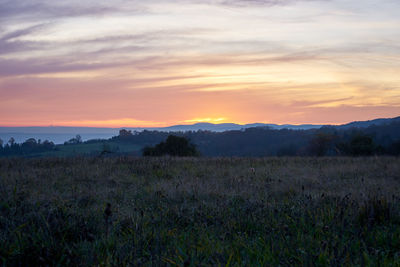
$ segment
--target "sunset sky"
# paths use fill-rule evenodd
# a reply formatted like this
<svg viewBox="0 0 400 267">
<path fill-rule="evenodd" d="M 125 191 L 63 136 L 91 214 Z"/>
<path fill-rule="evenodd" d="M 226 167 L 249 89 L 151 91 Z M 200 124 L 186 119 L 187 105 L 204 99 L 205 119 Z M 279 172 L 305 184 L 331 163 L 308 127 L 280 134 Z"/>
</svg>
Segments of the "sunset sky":
<svg viewBox="0 0 400 267">
<path fill-rule="evenodd" d="M 84 126 L 111 127 L 162 126 L 200 122 L 269 123 L 316 123 L 339 123 L 400 115 L 400 0 L 394 0 L 191 0 L 40 0 L 0 0 L 0 126 Z"/>
</svg>

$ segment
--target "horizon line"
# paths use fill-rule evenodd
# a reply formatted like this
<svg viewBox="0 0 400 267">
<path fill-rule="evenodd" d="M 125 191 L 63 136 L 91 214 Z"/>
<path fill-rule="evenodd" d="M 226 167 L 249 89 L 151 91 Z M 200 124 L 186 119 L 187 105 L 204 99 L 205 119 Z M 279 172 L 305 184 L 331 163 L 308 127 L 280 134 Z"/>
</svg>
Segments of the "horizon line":
<svg viewBox="0 0 400 267">
<path fill-rule="evenodd" d="M 172 127 L 177 126 L 192 126 L 200 124 L 220 125 L 229 124 L 233 124 L 243 126 L 254 124 L 263 124 L 267 126 L 270 125 L 284 126 L 286 125 L 297 126 L 308 125 L 323 126 L 327 126 L 331 125 L 336 126 L 342 125 L 354 122 L 361 122 L 359 121 L 349 121 L 351 122 L 333 123 L 269 123 L 263 122 L 243 123 L 227 122 L 221 123 L 203 122 L 199 122 L 191 124 L 176 124 L 165 126 L 119 126 L 115 127 L 97 126 L 90 126 L 56 125 L 28 125 L 10 126 L 6 126 L 0 125 L 0 128 L 88 128 L 117 129 L 136 128 L 143 129 L 159 129 Z M 393 119 L 391 118 L 375 118 L 378 119 Z M 364 121 L 370 121 L 369 119 Z M 374 118 L 370 120 L 375 120 Z"/>
<path fill-rule="evenodd" d="M 0 125 L 0 128 L 49 128 L 53 127 L 66 128 L 92 128 L 115 129 L 135 128 L 148 129 L 154 129 L 167 128 L 177 126 L 191 126 L 199 124 L 224 125 L 222 124 L 235 124 L 240 126 L 244 126 L 254 124 L 263 124 L 267 125 L 270 124 L 280 126 L 288 125 L 297 126 L 307 125 L 324 126 L 330 126 L 328 125 L 336 126 L 343 125 L 355 122 L 364 122 L 383 119 L 393 119 L 400 118 L 400 114 L 399 116 L 389 117 L 376 117 L 371 119 L 359 120 L 352 120 L 345 122 L 340 122 L 332 123 L 334 122 L 313 123 L 307 122 L 309 123 L 289 123 L 291 122 L 284 123 L 262 122 L 252 122 L 248 123 L 234 122 L 223 122 L 219 123 L 203 121 L 194 122 L 191 124 L 185 124 L 184 122 L 165 126 L 118 126 L 114 127 L 100 126 L 85 126 L 63 125 L 26 125 L 10 126 Z"/>
<path fill-rule="evenodd" d="M 59 125 L 55 124 L 45 125 L 0 125 L 1 128 L 49 128 L 53 127 L 66 128 L 92 128 L 115 129 L 135 128 L 148 129 L 156 129 L 167 128 L 177 126 L 191 126 L 201 124 L 221 125 L 226 124 L 235 124 L 240 126 L 244 126 L 252 124 L 263 124 L 268 125 L 268 124 L 280 126 L 288 125 L 297 126 L 307 125 L 326 126 L 330 125 L 335 126 L 343 125 L 355 122 L 363 122 L 384 119 L 391 119 L 400 118 L 400 115 L 396 116 L 390 117 L 377 117 L 361 120 L 350 120 L 339 122 L 324 122 L 320 123 L 316 122 L 314 123 L 310 122 L 294 123 L 287 122 L 283 123 L 265 122 L 249 122 L 245 123 L 241 122 L 222 122 L 204 121 L 200 121 L 189 123 L 186 121 L 179 121 L 174 124 L 165 124 L 162 127 L 160 122 L 154 122 L 155 126 L 130 126 L 126 125 L 120 126 L 92 126 L 80 125 L 82 126 L 74 125 Z"/>
</svg>

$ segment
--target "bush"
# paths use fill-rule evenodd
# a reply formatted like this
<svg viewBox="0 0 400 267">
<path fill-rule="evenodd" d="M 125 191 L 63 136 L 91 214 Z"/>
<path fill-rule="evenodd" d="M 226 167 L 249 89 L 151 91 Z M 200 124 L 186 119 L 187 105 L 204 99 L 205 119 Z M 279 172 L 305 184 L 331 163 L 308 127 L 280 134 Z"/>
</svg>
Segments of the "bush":
<svg viewBox="0 0 400 267">
<path fill-rule="evenodd" d="M 146 146 L 143 150 L 143 156 L 160 156 L 167 155 L 184 157 L 185 156 L 198 156 L 199 153 L 196 149 L 195 145 L 190 143 L 189 140 L 183 137 L 173 136 L 175 135 L 169 135 L 166 141 L 158 144 L 154 147 Z"/>
<path fill-rule="evenodd" d="M 351 154 L 355 156 L 365 156 L 372 155 L 375 151 L 375 145 L 372 138 L 370 136 L 362 135 L 358 135 L 353 137 L 350 143 Z"/>
</svg>

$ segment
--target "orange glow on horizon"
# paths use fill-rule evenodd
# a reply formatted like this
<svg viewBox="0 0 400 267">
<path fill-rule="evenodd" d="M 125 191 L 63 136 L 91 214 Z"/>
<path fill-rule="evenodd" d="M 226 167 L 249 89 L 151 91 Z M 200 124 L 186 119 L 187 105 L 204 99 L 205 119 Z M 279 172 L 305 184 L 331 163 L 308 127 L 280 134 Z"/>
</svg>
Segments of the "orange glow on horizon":
<svg viewBox="0 0 400 267">
<path fill-rule="evenodd" d="M 198 118 L 194 119 L 184 120 L 183 123 L 200 123 L 204 122 L 211 123 L 223 123 L 227 121 L 226 118 Z"/>
<path fill-rule="evenodd" d="M 49 124 L 39 123 L 16 123 L 0 124 L 0 127 L 78 127 L 101 128 L 159 128 L 168 127 L 176 125 L 192 125 L 198 123 L 209 123 L 216 124 L 231 123 L 241 125 L 251 124 L 255 123 L 285 125 L 283 124 L 298 125 L 304 125 L 308 124 L 321 125 L 339 125 L 349 123 L 353 121 L 333 122 L 290 122 L 290 121 L 282 123 L 283 122 L 259 121 L 249 121 L 241 122 L 233 120 L 228 120 L 224 118 L 199 118 L 180 121 L 174 122 L 162 122 L 142 121 L 133 119 L 125 118 L 122 119 L 106 120 L 96 120 L 68 121 L 54 122 Z"/>
<path fill-rule="evenodd" d="M 115 128 L 128 127 L 126 128 L 142 127 L 146 128 L 147 127 L 165 127 L 166 125 L 165 123 L 150 121 L 145 121 L 137 120 L 129 118 L 121 118 L 123 119 L 101 120 L 92 120 L 72 121 L 60 122 L 56 123 L 57 126 L 61 126 L 84 127 L 96 127 Z"/>
</svg>

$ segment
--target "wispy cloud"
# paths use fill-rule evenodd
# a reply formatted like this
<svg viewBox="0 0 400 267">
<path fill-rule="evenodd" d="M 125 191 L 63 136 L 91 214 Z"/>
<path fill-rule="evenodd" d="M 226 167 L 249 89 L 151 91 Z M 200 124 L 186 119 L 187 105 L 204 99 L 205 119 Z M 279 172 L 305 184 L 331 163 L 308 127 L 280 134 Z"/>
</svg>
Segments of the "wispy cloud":
<svg viewBox="0 0 400 267">
<path fill-rule="evenodd" d="M 293 4 L 297 2 L 312 1 L 330 1 L 328 0 L 223 0 L 219 2 L 221 3 L 220 4 L 228 6 L 242 7 L 251 6 L 277 6 L 288 5 Z"/>
<path fill-rule="evenodd" d="M 347 98 L 334 99 L 315 101 L 294 101 L 291 105 L 291 106 L 302 107 L 332 107 L 344 105 L 342 104 L 347 102 L 346 101 L 354 99 L 354 97 L 345 97 Z"/>
<path fill-rule="evenodd" d="M 114 13 L 132 11 L 144 11 L 140 9 L 135 9 L 130 6 L 130 8 L 122 7 L 118 5 L 113 5 L 105 1 L 94 2 L 86 1 L 67 1 L 63 0 L 59 1 L 37 0 L 21 0 L 17 1 L 5 0 L 0 0 L 0 22 L 12 18 L 25 19 L 30 18 L 42 19 L 47 19 L 65 17 L 75 17 L 94 16 L 114 14 Z"/>
<path fill-rule="evenodd" d="M 88 127 L 122 127 L 120 126 L 127 127 L 151 127 L 166 126 L 166 124 L 161 122 L 149 121 L 138 120 L 130 118 L 119 118 L 121 119 L 99 120 L 88 120 L 66 121 L 57 121 L 55 126 L 65 126 Z"/>
<path fill-rule="evenodd" d="M 18 40 L 18 38 L 26 36 L 30 34 L 36 33 L 41 30 L 45 29 L 48 24 L 38 24 L 31 26 L 9 32 L 4 33 L 0 28 L 0 34 L 3 33 L 0 37 L 0 56 L 21 51 L 43 50 L 46 46 L 46 43 L 40 42 L 24 41 Z"/>
<path fill-rule="evenodd" d="M 192 119 L 181 121 L 184 123 L 198 123 L 202 122 L 215 123 L 221 123 L 227 120 L 225 119 L 227 118 L 194 118 L 196 119 Z"/>
</svg>

